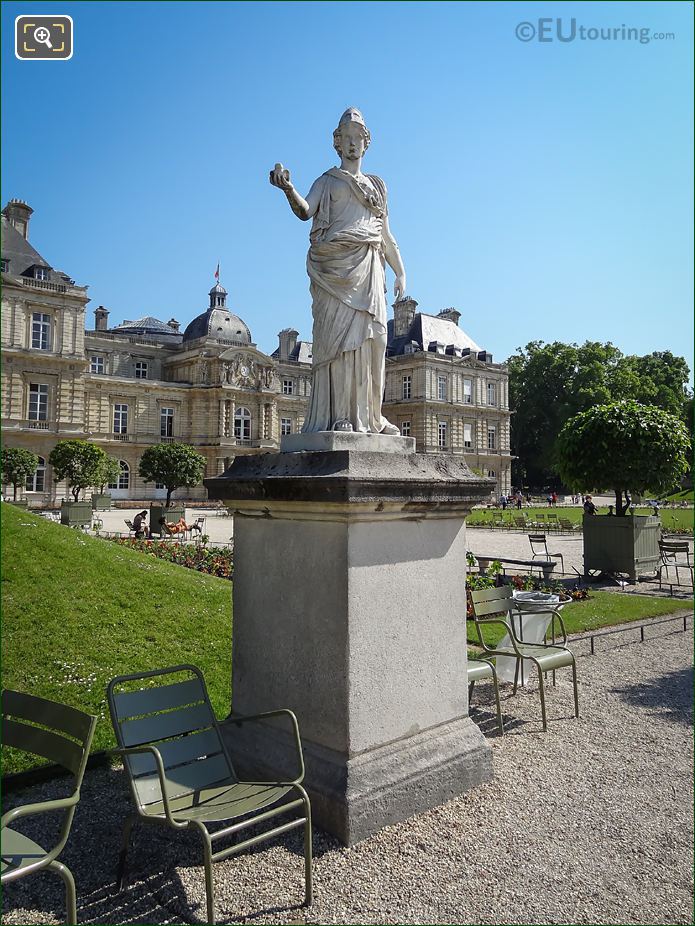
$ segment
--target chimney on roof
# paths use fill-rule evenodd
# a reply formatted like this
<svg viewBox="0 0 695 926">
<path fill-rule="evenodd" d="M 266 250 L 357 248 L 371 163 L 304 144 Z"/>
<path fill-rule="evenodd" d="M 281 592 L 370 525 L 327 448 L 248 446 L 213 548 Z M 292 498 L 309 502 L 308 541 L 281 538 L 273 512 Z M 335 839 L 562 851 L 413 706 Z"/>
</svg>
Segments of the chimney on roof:
<svg viewBox="0 0 695 926">
<path fill-rule="evenodd" d="M 94 311 L 95 319 L 95 329 L 98 331 L 104 331 L 108 330 L 108 321 L 109 311 L 103 305 L 99 305 Z"/>
<path fill-rule="evenodd" d="M 166 323 L 174 332 L 178 333 L 180 329 L 180 323 L 173 318 Z"/>
<path fill-rule="evenodd" d="M 28 233 L 29 221 L 32 214 L 33 210 L 25 201 L 17 199 L 11 199 L 2 211 L 2 213 L 20 234 L 28 241 Z"/>
<path fill-rule="evenodd" d="M 462 314 L 453 307 L 449 307 L 442 310 L 438 313 L 438 317 L 452 322 L 458 327 L 459 320 Z"/>
<path fill-rule="evenodd" d="M 298 337 L 298 331 L 291 328 L 282 329 L 278 334 L 279 342 L 279 360 L 284 361 L 289 360 L 292 354 L 295 349 Z"/>
<path fill-rule="evenodd" d="M 418 304 L 415 300 L 408 296 L 404 296 L 393 304 L 394 316 L 394 338 L 403 337 L 407 335 L 414 318 Z"/>
</svg>

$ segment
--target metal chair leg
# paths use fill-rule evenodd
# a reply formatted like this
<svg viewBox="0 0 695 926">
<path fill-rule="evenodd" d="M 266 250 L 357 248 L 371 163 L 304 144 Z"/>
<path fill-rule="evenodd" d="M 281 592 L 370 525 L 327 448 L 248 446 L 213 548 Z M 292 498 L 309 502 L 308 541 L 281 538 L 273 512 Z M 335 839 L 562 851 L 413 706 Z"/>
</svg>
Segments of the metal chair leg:
<svg viewBox="0 0 695 926">
<path fill-rule="evenodd" d="M 577 676 L 576 661 L 574 658 L 572 663 L 573 677 L 574 696 L 575 706 L 575 717 L 579 718 L 579 708 L 578 689 Z"/>
<path fill-rule="evenodd" d="M 500 736 L 504 734 L 499 689 L 497 675 L 495 667 L 493 665 L 493 684 L 496 701 L 497 717 Z"/>
<path fill-rule="evenodd" d="M 545 695 L 545 687 L 543 675 L 540 664 L 536 662 L 538 670 L 540 698 L 541 702 L 542 720 L 543 732 L 547 732 L 547 721 Z"/>
<path fill-rule="evenodd" d="M 130 816 L 126 821 L 122 835 L 121 848 L 119 856 L 116 879 L 116 891 L 121 892 L 124 888 L 125 884 L 126 864 L 126 859 L 133 826 L 137 819 L 135 816 Z"/>
<path fill-rule="evenodd" d="M 516 694 L 518 686 L 518 680 L 521 662 L 521 659 L 517 658 L 516 663 L 515 674 L 513 686 L 513 694 Z"/>
<path fill-rule="evenodd" d="M 468 704 L 470 710 L 470 705 L 474 688 L 474 687 L 475 682 L 474 681 L 469 684 L 468 695 Z"/>
<path fill-rule="evenodd" d="M 212 847 L 209 834 L 206 829 L 202 824 L 198 824 L 198 828 L 202 835 L 204 850 L 204 861 L 206 892 L 207 924 L 215 924 L 214 901 L 214 885 L 212 867 Z"/>
<path fill-rule="evenodd" d="M 304 789 L 301 789 L 304 797 L 304 803 L 306 820 L 304 828 L 304 846 L 305 868 L 305 906 L 309 906 L 313 903 L 312 844 L 312 824 L 310 800 Z"/>
<path fill-rule="evenodd" d="M 55 860 L 47 866 L 48 870 L 54 871 L 60 875 L 64 882 L 66 895 L 67 919 L 68 926 L 74 926 L 77 922 L 76 893 L 76 889 L 74 879 L 69 869 L 61 862 Z"/>
</svg>

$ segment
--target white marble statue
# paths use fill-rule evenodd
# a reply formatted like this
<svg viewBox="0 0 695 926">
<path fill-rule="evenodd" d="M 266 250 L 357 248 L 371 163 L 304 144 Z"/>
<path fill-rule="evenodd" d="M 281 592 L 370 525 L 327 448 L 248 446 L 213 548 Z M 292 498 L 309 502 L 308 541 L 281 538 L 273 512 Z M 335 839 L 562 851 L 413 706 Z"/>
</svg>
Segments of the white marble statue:
<svg viewBox="0 0 695 926">
<path fill-rule="evenodd" d="M 270 173 L 270 182 L 284 192 L 294 213 L 302 220 L 313 219 L 307 260 L 313 315 L 313 356 L 311 403 L 302 431 L 350 430 L 398 435 L 399 430 L 381 415 L 387 336 L 385 261 L 396 274 L 394 293 L 397 300 L 405 296 L 406 276 L 398 246 L 389 228 L 386 185 L 380 177 L 361 173 L 361 160 L 371 140 L 361 113 L 352 107 L 343 114 L 333 136 L 335 149 L 342 160 L 339 168 L 331 168 L 314 182 L 305 200 L 291 184 L 289 171 L 278 163 Z"/>
</svg>

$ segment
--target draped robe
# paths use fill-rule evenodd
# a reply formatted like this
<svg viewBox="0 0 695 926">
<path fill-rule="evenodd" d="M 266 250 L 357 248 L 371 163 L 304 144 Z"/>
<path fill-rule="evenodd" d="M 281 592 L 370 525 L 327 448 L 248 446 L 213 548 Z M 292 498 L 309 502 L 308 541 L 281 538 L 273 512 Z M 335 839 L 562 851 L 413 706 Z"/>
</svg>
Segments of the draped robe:
<svg viewBox="0 0 695 926">
<path fill-rule="evenodd" d="M 382 236 L 386 204 L 386 188 L 381 178 L 361 176 L 358 180 L 342 169 L 334 168 L 319 177 L 309 194 L 318 196 L 319 204 L 313 220 L 307 264 L 312 300 L 313 331 L 312 390 L 309 411 L 302 430 L 306 432 L 330 430 L 336 422 L 347 418 L 356 432 L 399 433 L 382 415 L 381 406 L 384 387 L 387 332 L 384 263 Z"/>
</svg>

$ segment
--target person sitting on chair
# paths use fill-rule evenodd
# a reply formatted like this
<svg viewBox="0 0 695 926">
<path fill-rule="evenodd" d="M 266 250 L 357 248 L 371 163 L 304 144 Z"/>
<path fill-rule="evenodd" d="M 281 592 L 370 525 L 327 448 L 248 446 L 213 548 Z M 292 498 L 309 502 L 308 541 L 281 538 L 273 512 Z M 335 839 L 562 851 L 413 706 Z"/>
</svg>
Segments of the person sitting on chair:
<svg viewBox="0 0 695 926">
<path fill-rule="evenodd" d="M 147 523 L 146 525 L 147 510 L 140 511 L 142 512 L 137 513 L 133 520 L 133 531 L 134 529 L 136 539 L 141 539 L 147 534 Z"/>
<path fill-rule="evenodd" d="M 173 534 L 184 533 L 195 530 L 201 531 L 200 525 L 194 524 L 188 524 L 182 516 L 177 522 L 166 522 L 166 520 L 163 516 L 159 521 L 160 526 L 166 529 L 169 534 Z"/>
</svg>

